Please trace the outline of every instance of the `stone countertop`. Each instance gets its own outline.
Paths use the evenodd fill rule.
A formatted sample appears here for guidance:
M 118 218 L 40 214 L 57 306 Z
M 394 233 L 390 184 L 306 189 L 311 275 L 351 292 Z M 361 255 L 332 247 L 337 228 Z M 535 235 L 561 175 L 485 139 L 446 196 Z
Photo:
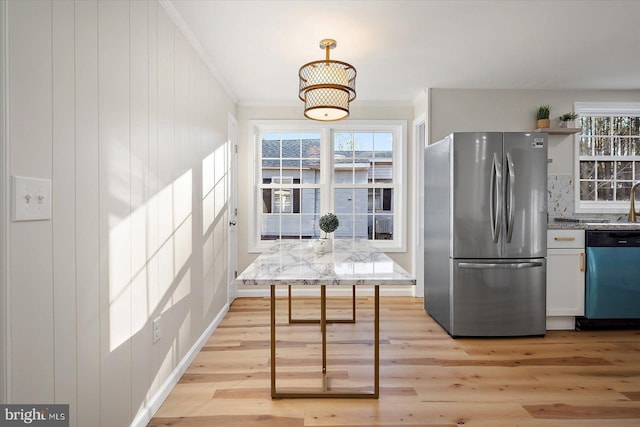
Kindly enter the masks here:
M 560 222 L 548 221 L 548 230 L 569 230 L 573 229 L 578 230 L 636 230 L 640 231 L 640 223 L 638 222 L 633 223 L 629 222 Z
M 415 285 L 416 279 L 385 254 L 372 247 L 367 241 L 334 239 L 332 252 L 321 254 L 313 253 L 313 240 L 296 240 L 274 241 L 273 245 L 253 262 L 236 278 L 236 283 L 244 285 L 350 285 L 378 286 L 383 285 Z

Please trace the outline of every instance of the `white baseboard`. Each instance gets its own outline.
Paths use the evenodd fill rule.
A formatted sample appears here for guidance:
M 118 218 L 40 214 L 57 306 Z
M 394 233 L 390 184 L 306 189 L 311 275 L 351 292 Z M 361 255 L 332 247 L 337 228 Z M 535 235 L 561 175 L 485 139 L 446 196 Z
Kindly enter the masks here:
M 380 296 L 415 296 L 415 287 L 390 288 L 380 287 Z M 240 288 L 237 292 L 237 297 L 268 297 L 270 293 L 268 288 L 258 288 L 254 289 Z M 351 287 L 345 286 L 335 287 L 327 286 L 327 296 L 350 296 L 352 292 Z M 320 292 L 318 287 L 312 286 L 307 289 L 293 288 L 292 293 L 295 296 L 303 296 L 308 297 L 319 296 Z M 356 296 L 374 296 L 374 290 L 370 287 L 365 287 L 356 289 Z M 288 293 L 287 287 L 279 286 L 276 290 L 276 296 L 286 296 Z
M 228 302 L 220 311 L 179 363 L 153 396 L 149 400 L 146 406 L 138 412 L 138 414 L 131 424 L 131 427 L 146 427 L 147 425 L 178 382 L 190 364 L 191 364 L 210 336 L 220 323 L 230 308 Z

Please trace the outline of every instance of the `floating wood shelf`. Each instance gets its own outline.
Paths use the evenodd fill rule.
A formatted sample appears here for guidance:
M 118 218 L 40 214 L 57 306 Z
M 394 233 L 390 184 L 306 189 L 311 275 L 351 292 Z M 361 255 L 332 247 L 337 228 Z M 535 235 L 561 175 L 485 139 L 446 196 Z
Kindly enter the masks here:
M 581 131 L 581 128 L 538 128 L 533 131 L 538 132 L 544 132 L 549 134 L 566 135 L 578 133 Z

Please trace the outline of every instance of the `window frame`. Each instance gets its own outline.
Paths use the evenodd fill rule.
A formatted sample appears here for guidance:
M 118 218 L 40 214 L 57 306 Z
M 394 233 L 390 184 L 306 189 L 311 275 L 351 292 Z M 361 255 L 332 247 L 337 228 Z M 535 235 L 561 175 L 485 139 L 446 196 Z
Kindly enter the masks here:
M 370 245 L 387 252 L 406 252 L 406 230 L 408 202 L 407 167 L 407 125 L 405 120 L 350 120 L 343 122 L 315 122 L 304 120 L 250 120 L 249 125 L 249 139 L 251 146 L 252 179 L 253 195 L 250 205 L 249 220 L 249 253 L 261 253 L 269 247 L 271 241 L 261 239 L 260 214 L 262 195 L 260 190 L 261 170 L 261 142 L 260 137 L 261 133 L 278 132 L 320 132 L 320 185 L 314 184 L 308 188 L 320 188 L 320 209 L 319 216 L 328 212 L 334 212 L 334 191 L 335 185 L 333 181 L 333 132 L 393 132 L 394 143 L 392 160 L 394 165 L 392 175 L 394 194 L 393 211 L 394 221 L 394 238 L 390 240 L 369 240 Z M 299 189 L 305 188 L 303 183 Z
M 609 161 L 614 162 L 625 161 L 640 162 L 640 155 L 583 156 L 580 155 L 580 143 L 582 131 L 574 135 L 574 209 L 575 213 L 617 214 L 628 212 L 629 206 L 629 201 L 584 201 L 580 199 L 580 165 L 581 161 L 591 160 L 596 161 Z M 581 116 L 629 116 L 640 115 L 640 102 L 576 102 L 574 105 L 574 112 Z

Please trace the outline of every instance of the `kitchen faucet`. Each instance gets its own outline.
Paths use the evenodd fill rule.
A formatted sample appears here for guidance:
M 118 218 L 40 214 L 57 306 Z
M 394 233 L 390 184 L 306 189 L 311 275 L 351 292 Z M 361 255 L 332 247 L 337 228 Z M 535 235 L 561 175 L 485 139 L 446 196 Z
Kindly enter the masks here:
M 635 194 L 636 190 L 640 185 L 640 181 L 639 181 L 632 186 L 630 196 L 630 210 L 628 216 L 628 221 L 631 222 L 636 222 L 636 216 L 640 214 L 640 212 L 636 212 L 635 209 Z

